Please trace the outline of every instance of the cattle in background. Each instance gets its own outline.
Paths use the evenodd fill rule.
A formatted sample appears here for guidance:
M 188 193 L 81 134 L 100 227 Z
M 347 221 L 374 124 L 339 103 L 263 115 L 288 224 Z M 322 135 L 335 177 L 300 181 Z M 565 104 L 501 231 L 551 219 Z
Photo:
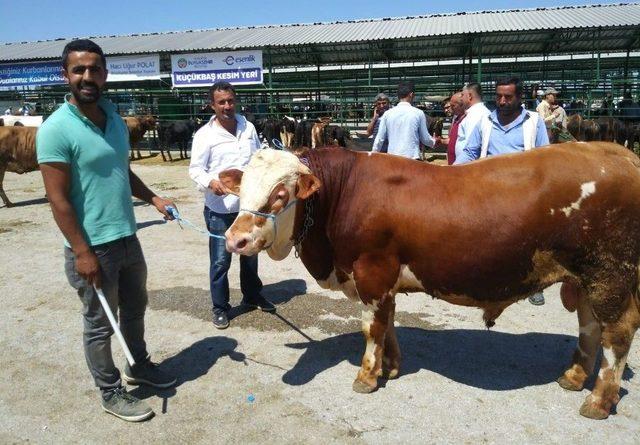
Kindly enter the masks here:
M 293 118 L 288 116 L 284 116 L 280 123 L 280 139 L 284 147 L 288 149 L 292 148 L 294 140 L 297 121 Z
M 622 121 L 618 119 L 610 117 L 599 117 L 596 121 L 599 128 L 599 138 L 598 140 L 610 142 L 615 142 L 623 146 L 625 142 L 624 125 Z
M 261 132 L 263 139 L 266 139 L 267 144 L 272 147 L 274 146 L 274 139 L 279 140 L 277 141 L 282 142 L 280 138 L 281 128 L 281 122 L 282 121 L 270 118 L 260 120 L 259 125 L 261 128 Z M 259 131 L 256 129 L 257 133 Z
M 6 207 L 11 207 L 13 204 L 7 196 L 3 188 L 3 180 L 6 171 L 21 174 L 33 171 L 39 169 L 36 153 L 35 144 L 35 138 L 38 127 L 26 127 L 4 126 L 0 128 L 0 197 Z
M 582 126 L 583 120 L 582 116 L 579 114 L 572 114 L 568 116 L 567 123 L 567 130 L 575 139 L 580 141 L 584 140 L 584 135 Z
M 315 149 L 317 147 L 328 145 L 325 141 L 325 129 L 331 121 L 331 117 L 321 117 L 316 121 L 312 127 L 311 132 L 311 148 Z
M 442 137 L 444 123 L 444 119 L 441 117 L 435 117 L 427 115 L 426 117 L 427 121 L 427 126 L 429 134 L 434 137 Z
M 187 152 L 189 142 L 193 134 L 201 121 L 193 119 L 186 120 L 165 122 L 160 122 L 158 132 L 161 155 L 166 162 L 164 151 L 166 149 L 169 160 L 173 161 L 170 150 L 172 144 L 178 145 L 180 159 L 188 158 Z
M 311 120 L 303 120 L 298 123 L 296 128 L 294 140 L 294 148 L 298 148 L 305 147 L 310 148 L 312 143 L 311 139 L 311 135 L 312 129 L 316 122 L 317 121 Z
M 129 139 L 131 151 L 131 159 L 134 160 L 134 148 L 137 152 L 137 158 L 140 159 L 141 155 L 138 145 L 147 131 L 155 130 L 156 126 L 156 117 L 149 115 L 144 116 L 129 116 L 123 118 L 127 126 L 129 133 Z
M 338 125 L 330 124 L 325 127 L 323 135 L 323 145 L 337 145 L 343 147 L 347 147 L 348 141 L 351 141 L 351 136 L 348 130 Z
M 618 402 L 621 380 L 634 334 L 640 325 L 640 158 L 618 145 L 604 142 L 567 143 L 510 155 L 496 156 L 459 166 L 444 168 L 399 157 L 337 149 L 309 150 L 299 157 L 283 151 L 261 150 L 254 155 L 243 173 L 237 170 L 224 171 L 218 176 L 225 186 L 240 195 L 241 211 L 225 234 L 228 251 L 251 256 L 264 249 L 274 261 L 287 257 L 294 245 L 308 271 L 322 287 L 342 291 L 349 297 L 364 303 L 362 324 L 367 346 L 352 389 L 363 394 L 376 390 L 379 377 L 397 378 L 400 368 L 400 349 L 394 329 L 395 294 L 422 291 L 450 303 L 481 308 L 488 328 L 508 306 L 557 282 L 563 282 L 561 297 L 566 310 L 578 312 L 579 338 L 572 362 L 557 382 L 565 389 L 580 391 L 591 376 L 601 347 L 603 355 L 593 389 L 579 410 L 582 415 L 596 419 L 606 418 Z M 520 364 L 523 368 L 534 369 L 535 361 Z M 415 190 L 429 190 L 429 196 L 415 194 Z M 275 215 L 265 220 L 264 212 Z

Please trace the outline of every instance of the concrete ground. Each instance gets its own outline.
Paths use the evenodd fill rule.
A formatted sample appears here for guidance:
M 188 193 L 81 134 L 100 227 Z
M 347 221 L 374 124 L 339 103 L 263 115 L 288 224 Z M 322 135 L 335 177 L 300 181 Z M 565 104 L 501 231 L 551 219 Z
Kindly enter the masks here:
M 547 304 L 537 308 L 524 301 L 507 309 L 490 332 L 484 328 L 479 310 L 453 306 L 418 293 L 398 296 L 397 323 L 403 358 L 400 379 L 383 382 L 379 390 L 366 396 L 351 390 L 364 347 L 359 327 L 360 308 L 338 293 L 322 291 L 294 256 L 277 263 L 261 254 L 260 273 L 265 283 L 265 294 L 279 306 L 277 314 L 235 312 L 229 330 L 214 330 L 210 320 L 207 240 L 201 234 L 164 222 L 153 208 L 137 202 L 135 206 L 141 240 L 149 267 L 150 303 L 146 318 L 148 348 L 154 360 L 178 377 L 177 387 L 159 392 L 142 387 L 129 389 L 152 406 L 157 415 L 146 423 L 130 424 L 103 413 L 82 353 L 80 302 L 63 275 L 62 240 L 45 199 L 39 172 L 19 176 L 9 173 L 5 179 L 5 190 L 18 207 L 0 209 L 0 326 L 0 369 L 0 443 L 457 443 L 640 443 L 640 380 L 633 376 L 640 366 L 640 347 L 633 345 L 617 411 L 604 422 L 582 418 L 577 411 L 588 392 L 567 392 L 554 383 L 570 359 L 578 333 L 577 318 L 562 308 L 557 284 L 545 292 Z M 175 199 L 184 217 L 202 225 L 202 198 L 188 178 L 185 162 L 158 164 L 152 159 L 134 163 L 134 169 L 151 188 Z M 234 305 L 239 302 L 238 262 L 235 258 L 230 275 Z M 118 363 L 125 363 L 116 341 L 113 346 Z

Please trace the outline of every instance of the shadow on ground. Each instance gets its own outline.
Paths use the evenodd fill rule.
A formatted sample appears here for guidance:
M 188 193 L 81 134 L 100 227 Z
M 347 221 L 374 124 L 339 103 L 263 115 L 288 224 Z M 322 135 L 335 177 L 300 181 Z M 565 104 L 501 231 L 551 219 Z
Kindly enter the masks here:
M 174 356 L 170 357 L 159 363 L 160 369 L 174 376 L 178 379 L 174 387 L 162 390 L 146 386 L 139 386 L 129 392 L 136 397 L 143 399 L 156 396 L 167 399 L 175 395 L 182 384 L 195 380 L 209 372 L 209 371 L 221 357 L 228 356 L 234 361 L 245 362 L 245 355 L 236 351 L 238 344 L 236 340 L 223 336 L 216 336 L 202 339 L 189 346 Z
M 27 200 L 13 203 L 12 207 L 23 207 L 33 205 L 45 204 L 48 203 L 48 199 L 46 197 L 42 198 Z M 4 206 L 0 206 L 1 207 L 7 207 L 3 205 Z
M 153 220 L 142 222 L 137 223 L 137 228 L 138 230 L 143 229 L 150 226 L 158 225 L 162 225 L 167 223 L 167 221 L 163 219 L 159 219 L 161 220 Z
M 423 370 L 434 372 L 459 383 L 488 390 L 511 390 L 529 386 L 546 384 L 556 380 L 561 374 L 571 358 L 576 342 L 576 337 L 556 334 L 532 333 L 518 335 L 484 330 L 451 329 L 447 330 L 428 330 L 412 327 L 400 327 L 396 329 L 402 354 L 401 377 Z M 317 341 L 289 344 L 285 346 L 304 351 L 295 366 L 283 376 L 283 382 L 292 385 L 301 385 L 310 381 L 320 373 L 346 360 L 356 367 L 360 366 L 364 345 L 362 333 L 348 333 Z M 358 369 L 354 367 L 354 378 Z

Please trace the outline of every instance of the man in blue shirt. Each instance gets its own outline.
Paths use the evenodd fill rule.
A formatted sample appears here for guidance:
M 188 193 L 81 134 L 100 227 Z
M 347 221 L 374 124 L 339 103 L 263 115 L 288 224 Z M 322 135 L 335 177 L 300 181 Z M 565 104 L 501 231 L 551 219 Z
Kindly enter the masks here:
M 173 219 L 164 207 L 174 203 L 154 194 L 129 168 L 129 138 L 126 125 L 111 102 L 100 96 L 107 77 L 105 57 L 100 47 L 90 40 L 75 40 L 65 46 L 62 57 L 63 73 L 71 92 L 65 99 L 65 103 L 46 120 L 37 133 L 36 142 L 38 160 L 54 218 L 65 239 L 65 270 L 68 281 L 77 292 L 83 304 L 84 344 L 85 359 L 96 384 L 102 392 L 102 406 L 105 411 L 127 421 L 143 421 L 154 415 L 151 408 L 125 391 L 121 380 L 131 384 L 145 384 L 160 388 L 172 387 L 177 380 L 158 369 L 149 359 L 144 338 L 144 317 L 147 300 L 146 282 L 147 268 L 136 233 L 136 224 L 131 196 L 135 196 L 154 206 L 167 219 Z M 111 352 L 112 328 L 93 288 L 101 288 L 113 313 L 119 313 L 120 329 L 136 363 L 133 367 L 127 364 L 122 376 L 114 364 Z
M 522 85 L 517 77 L 497 81 L 496 87 L 496 110 L 479 122 L 474 128 L 464 149 L 456 159 L 455 165 L 466 163 L 484 157 L 525 151 L 536 147 L 548 145 L 549 141 L 544 121 L 537 113 L 525 110 L 522 106 Z M 542 293 L 537 293 L 528 298 L 531 303 L 537 305 L 544 305 L 544 298 Z
M 428 131 L 425 113 L 411 105 L 415 96 L 413 82 L 401 82 L 398 87 L 398 94 L 399 102 L 397 106 L 385 112 L 380 121 L 379 130 L 373 144 L 372 151 L 377 152 L 382 151 L 385 141 L 388 141 L 388 153 L 402 156 L 412 159 L 420 160 L 420 143 L 430 147 L 434 147 L 435 141 Z
M 385 112 L 389 110 L 390 106 L 390 101 L 388 97 L 385 93 L 380 93 L 376 96 L 375 101 L 374 112 L 371 120 L 367 128 L 367 136 L 373 136 L 374 142 L 379 130 L 380 122 Z M 386 140 L 380 150 L 380 152 L 386 153 L 388 149 L 388 143 Z

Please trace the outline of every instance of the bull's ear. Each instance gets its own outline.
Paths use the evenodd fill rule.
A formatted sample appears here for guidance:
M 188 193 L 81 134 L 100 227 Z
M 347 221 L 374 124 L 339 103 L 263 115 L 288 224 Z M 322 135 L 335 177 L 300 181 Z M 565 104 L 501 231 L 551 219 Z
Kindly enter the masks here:
M 240 190 L 240 186 L 243 174 L 243 172 L 237 169 L 230 169 L 223 171 L 218 175 L 221 183 L 232 193 L 239 196 Z
M 297 198 L 302 199 L 306 199 L 314 193 L 321 187 L 322 183 L 317 177 L 310 173 L 300 173 L 297 182 L 297 189 L 296 194 Z

